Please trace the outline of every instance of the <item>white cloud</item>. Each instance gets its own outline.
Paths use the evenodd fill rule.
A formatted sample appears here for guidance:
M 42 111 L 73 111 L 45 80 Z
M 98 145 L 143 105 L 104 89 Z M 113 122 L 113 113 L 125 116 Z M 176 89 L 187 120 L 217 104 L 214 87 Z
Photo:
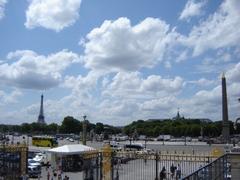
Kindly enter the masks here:
M 240 0 L 224 0 L 220 7 L 215 13 L 211 15 L 204 21 L 203 21 L 198 25 L 193 27 L 188 37 L 182 39 L 185 46 L 193 47 L 193 56 L 198 56 L 206 51 L 211 49 L 215 50 L 220 48 L 233 47 L 238 47 L 240 39 L 240 28 L 236 28 L 240 26 Z
M 159 98 L 157 99 L 153 99 L 146 101 L 142 104 L 140 104 L 140 106 L 141 110 L 146 111 L 167 111 L 167 113 L 165 113 L 166 117 L 170 116 L 169 115 L 169 110 L 176 105 L 173 104 L 175 104 L 177 99 L 173 96 L 168 96 L 166 97 Z
M 85 67 L 92 69 L 97 70 L 101 69 L 109 72 L 128 71 L 136 71 L 144 67 L 150 68 L 153 67 L 161 61 L 162 61 L 168 49 L 169 48 L 174 45 L 179 34 L 174 31 L 170 29 L 169 25 L 163 21 L 159 19 L 147 18 L 138 24 L 132 27 L 130 20 L 126 18 L 120 18 L 114 21 L 106 21 L 98 28 L 93 29 L 87 36 L 85 41 L 81 40 L 81 44 L 85 47 L 85 56 L 84 54 Z
M 201 87 L 205 86 L 208 86 L 216 84 L 215 83 L 215 81 L 204 78 L 200 78 L 199 80 L 193 81 L 189 81 L 186 83 L 195 84 L 199 86 L 203 86 Z
M 0 0 L 0 20 L 4 17 L 5 13 L 4 14 L 5 8 L 5 6 L 7 2 L 7 0 Z
M 194 0 L 188 0 L 188 1 L 185 6 L 179 18 L 181 20 L 187 20 L 194 16 L 198 16 L 202 14 L 203 13 L 202 10 L 203 6 L 207 3 L 204 1 L 202 1 L 198 2 Z
M 47 56 L 39 55 L 33 51 L 27 50 L 20 51 L 10 52 L 7 57 L 11 60 L 16 60 L 12 63 L 4 63 L 0 65 L 0 82 L 7 85 L 24 88 L 29 89 L 47 89 L 58 85 L 62 79 L 61 73 L 74 62 L 80 62 L 78 55 L 66 50 L 63 50 L 54 54 L 51 54 Z
M 172 95 L 176 94 L 180 92 L 184 85 L 184 83 L 183 79 L 179 77 L 175 77 L 174 79 L 163 78 L 160 76 L 155 75 L 151 75 L 144 79 L 139 72 L 133 72 L 129 73 L 119 72 L 113 77 L 112 82 L 108 84 L 108 86 L 104 89 L 102 94 L 107 97 L 119 98 L 123 98 L 130 99 L 128 98 L 137 99 L 147 99 L 165 95 L 171 93 L 172 93 Z
M 231 83 L 238 82 L 236 83 L 240 83 L 240 62 L 238 63 L 231 69 L 230 69 L 226 72 L 226 76 L 227 76 Z
M 31 29 L 37 27 L 42 27 L 53 30 L 58 31 L 56 32 L 61 31 L 61 30 L 74 24 L 79 17 L 79 10 L 81 2 L 81 0 L 31 0 L 28 8 L 26 12 L 26 20 L 25 25 L 26 27 Z
M 16 89 L 10 92 L 11 93 L 7 93 L 4 91 L 0 90 L 0 105 L 5 105 L 15 103 L 17 102 L 17 98 L 21 96 L 22 94 L 22 92 L 20 90 Z
M 160 76 L 152 75 L 148 77 L 147 78 L 147 79 L 143 81 L 141 88 L 142 89 L 148 91 L 156 91 L 158 92 L 165 91 L 169 93 L 179 92 L 184 85 L 184 82 L 182 78 L 177 76 L 173 79 L 165 79 Z
M 176 59 L 177 64 L 178 63 L 183 61 L 187 59 L 188 57 L 188 52 L 189 51 L 185 50 L 184 51 L 180 53 L 180 54 Z

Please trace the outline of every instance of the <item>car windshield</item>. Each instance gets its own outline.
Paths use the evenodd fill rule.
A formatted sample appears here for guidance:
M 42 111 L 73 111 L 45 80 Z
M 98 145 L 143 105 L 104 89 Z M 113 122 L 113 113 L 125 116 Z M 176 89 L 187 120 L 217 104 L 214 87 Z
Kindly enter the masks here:
M 35 163 L 37 162 L 32 159 L 27 161 L 30 163 Z

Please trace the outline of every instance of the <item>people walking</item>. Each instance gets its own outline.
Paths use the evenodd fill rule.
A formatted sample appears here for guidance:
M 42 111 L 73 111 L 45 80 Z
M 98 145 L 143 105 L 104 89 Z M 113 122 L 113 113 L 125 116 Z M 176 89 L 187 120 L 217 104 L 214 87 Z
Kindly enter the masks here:
M 166 179 L 166 169 L 164 165 L 160 173 L 160 180 L 162 180 Z
M 176 174 L 176 179 L 178 179 L 176 180 L 181 179 L 181 169 L 180 164 L 177 165 Z
M 50 172 L 48 170 L 47 176 L 47 180 L 50 180 Z
M 174 178 L 175 174 L 176 167 L 175 167 L 173 163 L 172 164 L 170 168 L 171 178 Z

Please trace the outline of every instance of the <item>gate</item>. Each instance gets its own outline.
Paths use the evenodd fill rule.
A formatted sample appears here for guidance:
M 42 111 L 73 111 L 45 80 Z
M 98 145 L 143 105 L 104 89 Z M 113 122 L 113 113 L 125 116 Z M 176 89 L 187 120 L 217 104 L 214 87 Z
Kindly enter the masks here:
M 23 175 L 27 174 L 27 154 L 28 150 L 26 146 L 4 145 L 3 144 L 0 148 L 0 179 L 9 180 L 13 180 L 18 179 Z
M 181 171 L 178 177 L 181 178 L 193 172 L 197 169 L 213 161 L 216 158 L 212 156 L 199 155 L 175 154 L 171 154 L 151 153 L 153 154 L 145 153 L 140 154 L 136 152 L 114 152 L 112 158 L 112 180 L 160 180 L 160 174 L 163 168 L 165 169 L 166 179 L 176 178 L 177 172 L 177 167 Z M 171 173 L 171 165 L 174 169 L 174 173 Z
M 160 180 L 160 174 L 163 168 L 166 170 L 166 179 L 176 179 L 177 172 L 176 170 L 177 166 L 181 171 L 178 177 L 179 179 L 184 177 L 205 165 L 211 162 L 217 158 L 209 155 L 186 154 L 182 153 L 181 154 L 173 153 L 164 153 L 156 152 L 150 153 L 138 151 L 127 151 L 113 152 L 110 148 L 106 147 L 100 152 L 96 151 L 84 153 L 78 160 L 75 156 L 75 162 L 78 162 L 80 169 L 78 167 L 78 179 L 89 180 Z M 171 173 L 171 168 L 174 168 L 174 173 Z M 69 163 L 71 161 L 65 161 Z
M 102 178 L 102 153 L 101 153 L 97 151 L 90 151 L 83 154 L 76 155 L 72 155 L 62 156 L 61 159 L 61 168 L 64 173 L 76 173 L 76 176 L 72 178 L 76 178 L 80 180 L 101 180 Z

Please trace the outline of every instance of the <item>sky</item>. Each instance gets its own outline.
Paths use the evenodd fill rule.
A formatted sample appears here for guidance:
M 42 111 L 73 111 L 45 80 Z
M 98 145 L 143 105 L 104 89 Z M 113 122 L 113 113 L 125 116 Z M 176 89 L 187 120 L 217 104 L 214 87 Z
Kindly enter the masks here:
M 82 115 L 87 115 L 87 119 L 93 123 L 99 122 L 119 126 L 128 124 L 135 120 L 142 119 L 152 119 L 171 118 L 175 116 L 179 107 L 180 114 L 186 118 L 208 118 L 214 121 L 221 120 L 221 82 L 222 72 L 226 75 L 228 97 L 229 119 L 234 120 L 240 116 L 240 104 L 237 100 L 240 96 L 240 0 L 211 1 L 207 0 L 170 0 L 166 1 L 154 0 L 117 0 L 113 1 L 105 0 L 0 0 L 0 123 L 7 124 L 16 124 L 36 122 L 39 114 L 40 96 L 44 93 L 44 113 L 46 122 L 60 124 L 65 116 L 72 116 L 82 121 Z

